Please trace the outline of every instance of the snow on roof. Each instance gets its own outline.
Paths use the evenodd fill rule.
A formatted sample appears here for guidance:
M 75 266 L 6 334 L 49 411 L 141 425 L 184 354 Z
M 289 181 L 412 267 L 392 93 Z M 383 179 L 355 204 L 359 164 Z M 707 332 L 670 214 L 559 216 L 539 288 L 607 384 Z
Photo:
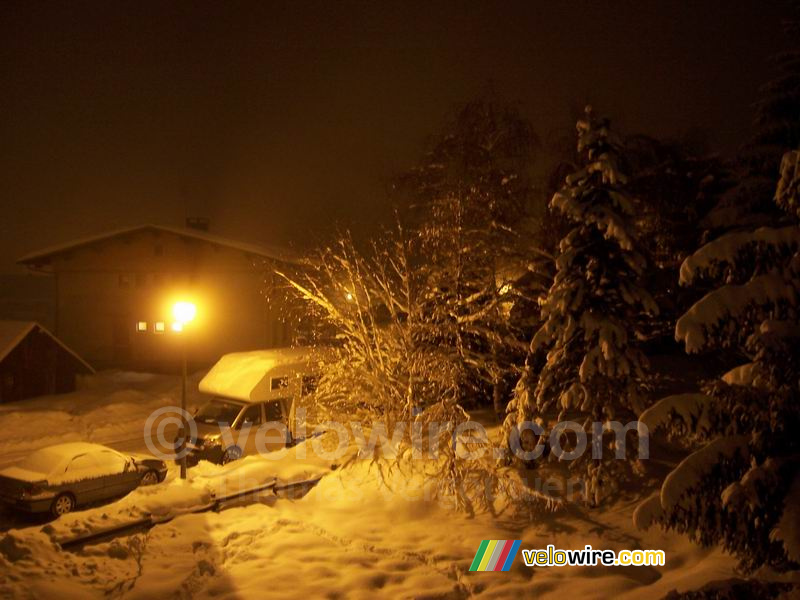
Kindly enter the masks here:
M 20 258 L 17 262 L 21 264 L 39 264 L 47 261 L 54 256 L 77 248 L 86 246 L 113 238 L 139 232 L 148 231 L 170 233 L 184 238 L 196 240 L 219 246 L 235 249 L 252 255 L 294 263 L 299 262 L 301 258 L 287 249 L 238 241 L 218 236 L 194 229 L 164 225 L 146 224 L 137 226 L 118 229 L 56 245 L 28 254 Z
M 278 367 L 283 367 L 295 365 L 302 366 L 322 359 L 319 351 L 313 348 L 305 347 L 301 348 L 282 348 L 225 354 L 199 383 L 199 390 L 204 393 L 247 401 L 263 401 L 270 388 L 268 378 L 269 373 Z
M 61 456 L 71 458 L 78 454 L 82 454 L 95 451 L 100 451 L 109 450 L 108 447 L 98 444 L 87 442 L 66 442 L 45 447 L 40 449 L 41 451 L 45 451 L 50 454 L 57 454 Z
M 85 367 L 90 373 L 94 373 L 94 369 L 85 361 L 48 330 L 37 322 L 31 321 L 22 321 L 0 320 L 0 362 L 33 330 L 37 329 L 48 336 Z
M 25 481 L 36 481 L 47 478 L 55 474 L 63 475 L 64 470 L 71 460 L 77 456 L 93 452 L 107 452 L 118 454 L 115 450 L 98 444 L 83 442 L 66 442 L 37 449 L 30 453 L 19 463 L 0 471 L 4 476 Z

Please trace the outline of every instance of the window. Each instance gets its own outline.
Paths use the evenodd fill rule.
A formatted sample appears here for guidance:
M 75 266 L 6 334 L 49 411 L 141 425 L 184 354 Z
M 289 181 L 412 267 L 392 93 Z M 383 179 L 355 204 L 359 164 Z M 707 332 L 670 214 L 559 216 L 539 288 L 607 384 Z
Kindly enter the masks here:
M 130 287 L 130 276 L 126 274 L 119 274 L 118 277 L 118 285 L 119 287 L 124 289 Z
M 166 328 L 165 323 L 161 321 L 157 321 L 154 325 L 154 332 L 160 334 L 165 332 Z
M 102 451 L 95 453 L 93 453 L 98 465 L 97 474 L 108 475 L 116 475 L 124 472 L 127 465 L 127 462 L 124 457 L 115 452 L 109 451 Z
M 287 388 L 289 384 L 289 379 L 287 375 L 283 377 L 271 378 L 271 390 L 277 390 Z
M 147 332 L 148 328 L 148 324 L 147 321 L 138 321 L 136 325 L 136 331 L 141 333 L 143 332 Z
M 147 274 L 145 273 L 137 273 L 135 276 L 135 284 L 137 288 L 140 288 L 145 286 L 147 282 Z
M 66 470 L 70 472 L 93 468 L 97 467 L 97 463 L 91 453 L 76 455 L 70 462 Z
M 314 375 L 307 375 L 302 377 L 301 395 L 304 396 L 314 392 L 316 390 L 318 383 L 318 376 Z
M 200 423 L 213 425 L 219 423 L 224 423 L 230 426 L 234 421 L 242 408 L 241 404 L 232 403 L 219 398 L 214 398 L 199 409 L 195 416 L 195 420 Z
M 266 422 L 281 422 L 284 420 L 281 405 L 282 400 L 275 400 L 277 401 L 272 401 L 265 404 Z
M 261 404 L 256 404 L 247 408 L 242 415 L 239 422 L 239 427 L 253 426 L 257 426 L 262 423 L 261 414 Z
M 154 246 L 154 255 L 158 257 L 162 256 L 163 254 L 163 246 L 159 244 L 158 244 Z

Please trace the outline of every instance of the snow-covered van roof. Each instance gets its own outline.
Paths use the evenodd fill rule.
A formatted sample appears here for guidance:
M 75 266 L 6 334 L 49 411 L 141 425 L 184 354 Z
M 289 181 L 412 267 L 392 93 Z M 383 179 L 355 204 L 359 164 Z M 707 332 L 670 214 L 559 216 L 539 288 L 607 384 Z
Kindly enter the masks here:
M 79 362 L 91 373 L 95 372 L 91 366 L 47 329 L 35 321 L 26 321 L 0 320 L 0 362 L 32 331 L 36 329 L 48 336 Z
M 270 378 L 278 370 L 282 371 L 294 368 L 303 369 L 309 372 L 315 371 L 318 364 L 324 359 L 325 351 L 317 348 L 301 347 L 297 348 L 281 348 L 225 354 L 199 383 L 199 392 L 250 402 L 263 401 L 269 399 L 271 388 Z
M 185 238 L 206 242 L 213 245 L 230 248 L 260 257 L 278 260 L 291 263 L 296 263 L 300 261 L 299 257 L 284 248 L 271 247 L 233 240 L 208 233 L 197 229 L 150 224 L 136 226 L 113 230 L 56 245 L 25 255 L 16 262 L 20 264 L 33 265 L 47 264 L 55 256 L 78 248 L 87 246 L 117 237 L 123 237 L 135 233 L 147 231 L 169 233 Z

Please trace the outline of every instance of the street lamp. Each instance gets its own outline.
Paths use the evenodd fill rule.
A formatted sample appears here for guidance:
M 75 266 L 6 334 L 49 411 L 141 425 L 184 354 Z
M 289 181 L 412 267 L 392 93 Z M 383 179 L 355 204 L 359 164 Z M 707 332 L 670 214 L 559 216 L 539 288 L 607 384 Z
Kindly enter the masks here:
M 180 463 L 180 479 L 186 479 L 187 471 L 187 461 L 185 449 L 188 433 L 188 424 L 185 417 L 186 413 L 187 362 L 187 345 L 185 337 L 181 341 L 182 367 L 181 417 L 182 427 L 182 443 Z M 174 304 L 173 309 L 173 315 L 176 320 L 172 325 L 173 332 L 179 333 L 183 332 L 186 324 L 193 320 L 196 315 L 196 307 L 193 303 L 185 301 L 179 301 Z

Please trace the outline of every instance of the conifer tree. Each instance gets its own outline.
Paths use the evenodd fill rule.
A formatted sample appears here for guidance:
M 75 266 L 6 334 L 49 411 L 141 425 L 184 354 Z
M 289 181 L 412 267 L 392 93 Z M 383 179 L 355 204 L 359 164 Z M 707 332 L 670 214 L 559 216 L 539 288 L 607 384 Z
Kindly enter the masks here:
M 588 106 L 585 117 L 578 122 L 578 149 L 583 161 L 582 168 L 567 177 L 564 186 L 552 197 L 551 206 L 565 215 L 572 222 L 572 228 L 560 242 L 556 275 L 542 306 L 543 325 L 533 337 L 528 364 L 510 405 L 506 428 L 511 433 L 515 425 L 537 419 L 546 425 L 553 419 L 578 421 L 588 433 L 592 431 L 592 423 L 617 420 L 625 413 L 631 415 L 642 408 L 642 385 L 646 377 L 646 360 L 637 345 L 635 326 L 645 313 L 657 313 L 652 296 L 638 284 L 646 266 L 645 257 L 639 252 L 633 223 L 634 202 L 626 190 L 626 177 L 619 171 L 620 147 L 610 133 L 608 120 L 596 118 Z M 614 455 L 603 452 L 603 459 L 591 459 L 592 452 L 586 452 L 570 466 L 584 469 L 588 500 L 596 503 L 613 488 L 621 466 L 613 464 Z
M 651 433 L 660 427 L 694 451 L 667 476 L 660 490 L 636 509 L 635 520 L 641 528 L 657 520 L 666 528 L 685 533 L 704 545 L 719 544 L 740 558 L 742 567 L 748 571 L 765 564 L 781 570 L 800 566 L 800 355 L 800 322 L 797 303 L 800 296 L 800 150 L 784 154 L 774 201 L 784 216 L 771 227 L 722 235 L 699 249 L 682 263 L 680 277 L 682 285 L 696 285 L 706 280 L 723 282 L 703 297 L 676 324 L 676 338 L 684 342 L 689 354 L 712 350 L 740 353 L 748 361 L 707 386 L 703 393 L 670 396 L 659 401 L 640 417 Z

